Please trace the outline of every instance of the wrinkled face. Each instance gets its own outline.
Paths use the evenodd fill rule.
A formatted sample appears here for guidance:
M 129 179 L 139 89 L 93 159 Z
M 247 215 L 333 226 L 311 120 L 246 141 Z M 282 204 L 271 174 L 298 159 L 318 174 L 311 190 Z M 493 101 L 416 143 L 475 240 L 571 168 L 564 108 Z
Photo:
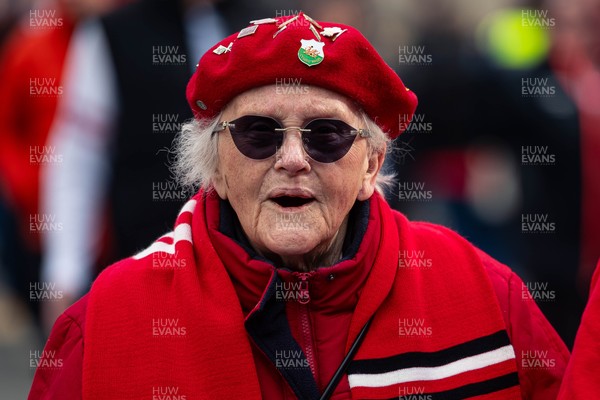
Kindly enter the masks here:
M 376 176 L 383 161 L 383 155 L 369 154 L 366 138 L 357 137 L 346 155 L 334 163 L 320 163 L 309 158 L 304 150 L 300 131 L 294 130 L 285 131 L 282 146 L 274 156 L 261 160 L 254 160 L 243 155 L 236 147 L 228 129 L 219 133 L 218 149 L 219 167 L 213 184 L 220 197 L 229 201 L 236 213 L 244 231 L 254 248 L 264 255 L 278 256 L 288 264 L 295 264 L 294 260 L 328 253 L 337 236 L 343 238 L 347 216 L 356 200 L 366 200 L 373 194 Z M 272 117 L 280 122 L 283 127 L 304 127 L 306 123 L 317 118 L 333 118 L 338 119 L 357 129 L 365 127 L 357 111 L 348 99 L 331 91 L 314 87 L 304 87 L 303 94 L 293 93 L 282 93 L 273 85 L 250 90 L 234 98 L 223 111 L 221 121 L 231 121 L 246 115 L 260 115 Z

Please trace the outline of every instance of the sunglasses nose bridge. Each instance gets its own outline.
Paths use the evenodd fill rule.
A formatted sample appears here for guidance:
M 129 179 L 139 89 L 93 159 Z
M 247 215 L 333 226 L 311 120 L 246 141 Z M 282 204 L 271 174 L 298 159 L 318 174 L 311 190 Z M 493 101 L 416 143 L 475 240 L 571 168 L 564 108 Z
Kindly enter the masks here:
M 291 127 L 280 128 L 276 128 L 275 131 L 282 132 L 293 131 L 306 132 L 310 131 L 310 129 L 306 129 L 298 126 L 289 126 Z

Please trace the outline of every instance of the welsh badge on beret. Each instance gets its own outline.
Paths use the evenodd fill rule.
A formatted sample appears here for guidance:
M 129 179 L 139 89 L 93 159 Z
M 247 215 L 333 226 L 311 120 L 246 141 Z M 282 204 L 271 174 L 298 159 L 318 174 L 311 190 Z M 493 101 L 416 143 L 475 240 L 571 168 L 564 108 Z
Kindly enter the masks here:
M 298 52 L 298 56 L 301 62 L 302 62 L 308 66 L 312 66 L 317 65 L 323 61 L 324 57 L 323 46 L 324 48 L 325 43 L 312 39 L 308 40 L 301 39 L 301 46 Z

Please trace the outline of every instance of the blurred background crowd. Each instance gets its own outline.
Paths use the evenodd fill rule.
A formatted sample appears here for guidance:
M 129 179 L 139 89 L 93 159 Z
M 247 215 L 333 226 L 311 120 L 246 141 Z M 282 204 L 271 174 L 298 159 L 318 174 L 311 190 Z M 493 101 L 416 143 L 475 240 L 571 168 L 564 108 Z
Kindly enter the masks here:
M 25 398 L 35 369 L 35 352 L 41 351 L 55 317 L 85 292 L 98 272 L 112 262 L 135 252 L 169 229 L 180 206 L 191 195 L 177 185 L 169 171 L 171 143 L 182 122 L 191 117 L 185 99 L 185 86 L 200 56 L 221 38 L 247 26 L 251 19 L 295 14 L 302 10 L 315 19 L 350 24 L 360 29 L 419 99 L 418 111 L 406 132 L 397 139 L 385 168 L 396 172 L 399 184 L 386 195 L 391 204 L 412 219 L 434 221 L 451 227 L 515 271 L 525 280 L 524 297 L 529 291 L 568 346 L 572 346 L 592 274 L 600 253 L 600 0 L 545 1 L 491 0 L 216 0 L 4 0 L 0 5 L 0 386 L 7 399 Z M 399 124 L 409 123 L 399 116 Z

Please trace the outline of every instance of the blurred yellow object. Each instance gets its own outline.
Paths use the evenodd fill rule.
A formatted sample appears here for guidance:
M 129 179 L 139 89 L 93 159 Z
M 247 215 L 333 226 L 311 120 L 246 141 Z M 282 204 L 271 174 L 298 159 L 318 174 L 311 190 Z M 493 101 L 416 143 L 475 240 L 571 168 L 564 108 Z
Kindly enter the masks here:
M 480 51 L 491 59 L 494 63 L 503 68 L 512 69 L 524 69 L 531 68 L 543 62 L 547 55 L 550 47 L 550 36 L 547 30 L 554 27 L 554 19 L 548 16 L 547 10 L 517 9 L 504 9 L 495 12 L 484 18 L 477 28 L 476 35 L 477 44 Z

